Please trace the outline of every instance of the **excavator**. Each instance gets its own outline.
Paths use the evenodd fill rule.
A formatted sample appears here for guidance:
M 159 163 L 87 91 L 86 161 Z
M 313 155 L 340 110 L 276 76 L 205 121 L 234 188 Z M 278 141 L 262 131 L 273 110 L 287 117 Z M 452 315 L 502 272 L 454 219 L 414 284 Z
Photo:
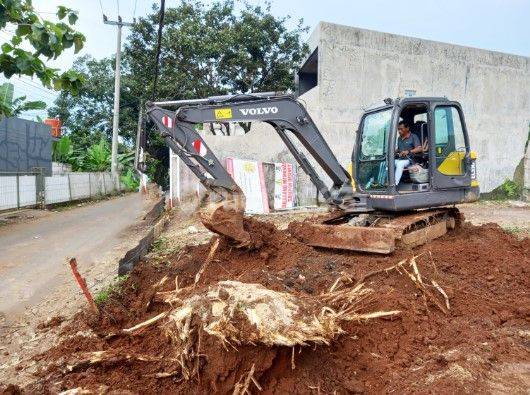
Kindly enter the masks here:
M 208 229 L 226 237 L 240 248 L 254 248 L 252 238 L 244 225 L 245 195 L 195 128 L 196 124 L 235 122 L 263 122 L 271 125 L 329 206 L 330 212 L 317 221 L 292 222 L 288 228 L 292 236 L 310 246 L 385 254 L 390 254 L 398 248 L 418 246 L 443 235 L 461 224 L 462 217 L 455 205 L 460 203 L 476 201 L 480 195 L 476 171 L 476 154 L 472 151 L 461 104 L 443 97 L 410 97 L 384 100 L 382 104 L 365 111 L 362 115 L 357 132 L 351 136 L 355 142 L 351 158 L 351 174 L 341 164 L 312 119 L 302 102 L 293 95 L 284 93 L 266 92 L 261 93 L 215 96 L 199 99 L 152 102 L 146 103 L 146 114 L 155 123 L 157 130 L 166 143 L 217 200 L 200 210 L 200 218 Z M 399 183 L 395 179 L 395 163 L 398 134 L 397 128 L 400 121 L 405 121 L 421 142 L 423 150 L 408 157 L 414 165 L 405 170 Z M 323 173 L 332 181 L 329 187 L 323 179 Z M 145 169 L 145 163 L 138 163 L 138 169 Z

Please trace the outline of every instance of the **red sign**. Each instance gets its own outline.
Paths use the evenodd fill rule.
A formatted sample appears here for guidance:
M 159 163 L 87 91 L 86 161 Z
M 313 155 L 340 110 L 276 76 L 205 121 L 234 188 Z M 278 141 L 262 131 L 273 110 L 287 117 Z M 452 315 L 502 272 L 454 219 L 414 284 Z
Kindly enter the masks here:
M 52 137 L 59 138 L 61 137 L 61 130 L 62 124 L 60 119 L 58 118 L 52 118 L 50 119 L 46 119 L 44 120 L 44 124 L 51 126 L 51 133 Z

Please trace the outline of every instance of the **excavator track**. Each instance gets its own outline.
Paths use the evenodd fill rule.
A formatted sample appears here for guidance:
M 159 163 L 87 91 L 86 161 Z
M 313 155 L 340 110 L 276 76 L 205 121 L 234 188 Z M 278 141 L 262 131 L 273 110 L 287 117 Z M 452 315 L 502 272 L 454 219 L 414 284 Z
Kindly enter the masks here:
M 347 215 L 329 217 L 318 223 L 304 222 L 292 222 L 289 226 L 290 233 L 301 242 L 317 247 L 358 251 L 385 254 L 389 254 L 399 248 L 410 248 L 424 244 L 446 234 L 448 230 L 458 227 L 464 219 L 462 215 L 455 207 L 420 211 L 412 213 L 399 215 L 381 214 L 364 214 L 351 218 Z

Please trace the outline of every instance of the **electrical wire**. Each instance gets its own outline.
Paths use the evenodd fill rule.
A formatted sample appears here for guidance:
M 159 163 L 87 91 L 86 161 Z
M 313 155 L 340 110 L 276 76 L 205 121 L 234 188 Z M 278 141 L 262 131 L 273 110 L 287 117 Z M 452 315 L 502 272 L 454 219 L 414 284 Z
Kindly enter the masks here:
M 31 81 L 28 81 L 21 78 L 23 77 L 16 77 L 15 75 L 14 79 L 24 84 L 33 88 L 39 89 L 41 91 L 51 96 L 55 97 L 59 95 L 59 93 L 51 90 L 42 86 L 40 86 L 36 84 Z
M 161 4 L 158 30 L 157 41 L 156 53 L 155 62 L 155 71 L 153 87 L 152 96 L 153 101 L 155 98 L 159 72 L 159 64 L 161 48 L 162 35 L 162 31 L 164 23 L 165 5 L 165 0 L 161 0 Z
M 104 15 L 104 10 L 103 9 L 102 2 L 103 1 L 99 0 L 99 2 L 102 14 Z

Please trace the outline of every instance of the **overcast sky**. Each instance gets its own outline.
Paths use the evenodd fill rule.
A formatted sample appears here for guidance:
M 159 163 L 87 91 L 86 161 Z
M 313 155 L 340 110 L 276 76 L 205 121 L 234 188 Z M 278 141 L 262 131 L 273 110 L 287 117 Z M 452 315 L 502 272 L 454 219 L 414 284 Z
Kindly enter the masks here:
M 272 13 L 279 16 L 291 15 L 294 21 L 301 17 L 311 29 L 321 20 L 380 31 L 516 54 L 530 57 L 530 0 L 409 0 L 405 1 L 385 0 L 272 0 Z M 108 56 L 116 51 L 116 28 L 102 23 L 102 11 L 111 19 L 116 19 L 119 12 L 125 22 L 151 11 L 154 1 L 148 0 L 101 0 L 101 6 L 99 0 L 33 0 L 34 7 L 42 16 L 53 20 L 57 5 L 62 4 L 79 11 L 79 20 L 76 28 L 86 35 L 86 44 L 80 55 L 88 53 L 97 58 Z M 39 83 L 25 77 L 13 80 L 17 95 L 27 95 L 29 99 L 51 102 L 57 94 L 41 87 Z M 68 51 L 53 65 L 65 70 L 71 66 L 74 59 L 73 51 Z M 0 32 L 0 42 L 5 41 L 10 35 L 12 27 Z M 166 7 L 175 6 L 179 0 L 166 0 Z M 254 4 L 261 4 L 259 0 L 248 0 Z

